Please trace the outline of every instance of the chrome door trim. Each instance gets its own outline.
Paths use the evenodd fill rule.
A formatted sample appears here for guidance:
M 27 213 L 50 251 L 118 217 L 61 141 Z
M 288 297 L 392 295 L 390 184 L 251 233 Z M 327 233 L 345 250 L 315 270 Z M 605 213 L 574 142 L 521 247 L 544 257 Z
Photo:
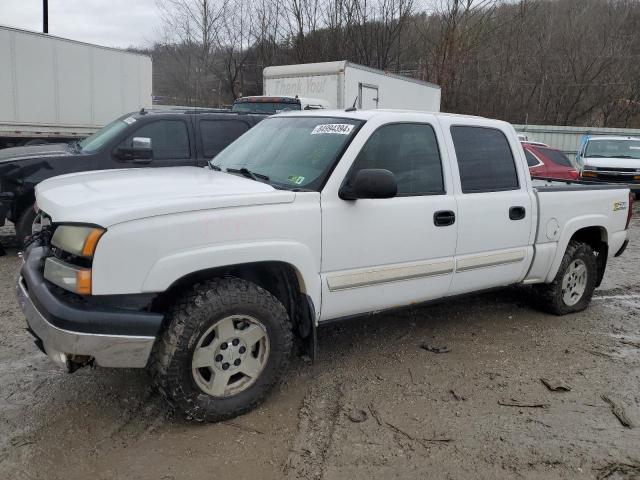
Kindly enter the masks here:
M 493 253 L 471 256 L 457 260 L 456 265 L 456 272 L 462 272 L 482 268 L 504 265 L 521 262 L 526 258 L 526 249 L 520 249 L 511 251 L 498 253 Z
M 449 274 L 453 273 L 454 267 L 454 263 L 453 259 L 447 259 L 434 261 L 418 262 L 413 263 L 378 267 L 353 270 L 348 272 L 340 272 L 328 274 L 327 279 L 329 290 L 333 292 L 353 288 L 372 286 L 380 284 Z

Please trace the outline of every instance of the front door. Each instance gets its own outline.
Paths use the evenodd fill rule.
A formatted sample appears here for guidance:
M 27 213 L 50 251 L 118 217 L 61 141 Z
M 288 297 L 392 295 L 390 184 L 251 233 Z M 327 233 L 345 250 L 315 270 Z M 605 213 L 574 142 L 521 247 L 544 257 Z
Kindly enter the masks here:
M 192 141 L 186 119 L 166 119 L 151 120 L 134 129 L 120 145 L 124 147 L 132 147 L 134 137 L 141 137 L 150 139 L 153 152 L 153 159 L 149 162 L 124 162 L 117 159 L 114 163 L 114 168 L 149 167 L 195 166 L 196 162 L 192 155 Z
M 359 199 L 352 202 L 338 198 L 338 189 L 346 175 L 335 173 L 322 193 L 322 296 L 321 321 L 433 299 L 447 294 L 453 274 L 457 227 L 455 219 L 457 210 L 448 162 L 440 155 L 442 140 L 438 124 L 433 116 L 421 115 L 425 122 L 415 123 L 373 124 L 370 120 L 363 129 L 373 132 L 357 155 L 345 177 L 350 178 L 359 170 L 370 168 L 386 169 L 394 173 L 398 183 L 398 196 L 387 199 Z M 345 155 L 340 164 L 352 163 Z

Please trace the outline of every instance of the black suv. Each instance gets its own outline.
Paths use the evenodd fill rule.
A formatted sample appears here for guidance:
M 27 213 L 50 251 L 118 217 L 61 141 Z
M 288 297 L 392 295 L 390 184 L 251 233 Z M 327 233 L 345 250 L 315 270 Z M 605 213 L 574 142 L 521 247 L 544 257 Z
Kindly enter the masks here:
M 7 218 L 15 224 L 17 237 L 21 241 L 29 234 L 35 217 L 34 204 L 34 188 L 41 181 L 62 174 L 95 170 L 142 167 L 203 166 L 229 144 L 263 119 L 265 115 L 242 114 L 223 110 L 201 109 L 172 109 L 143 111 L 124 115 L 82 141 L 69 144 L 54 144 L 9 148 L 0 150 L 0 227 Z

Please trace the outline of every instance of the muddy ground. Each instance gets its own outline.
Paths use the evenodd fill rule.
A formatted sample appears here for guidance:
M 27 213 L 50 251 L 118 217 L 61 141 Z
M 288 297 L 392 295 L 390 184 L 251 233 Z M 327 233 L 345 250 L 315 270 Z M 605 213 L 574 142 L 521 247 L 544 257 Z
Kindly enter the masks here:
M 436 305 L 387 314 L 320 329 L 320 359 L 311 367 L 297 360 L 285 384 L 278 388 L 260 409 L 232 421 L 204 425 L 189 423 L 169 411 L 143 371 L 87 369 L 69 375 L 55 368 L 33 345 L 13 296 L 14 277 L 19 264 L 14 247 L 0 261 L 0 479 L 30 479 L 305 479 L 540 478 L 640 478 L 640 224 L 634 221 L 630 247 L 622 258 L 613 260 L 590 308 L 579 314 L 557 317 L 539 313 L 526 303 L 526 294 L 515 289 L 473 296 Z M 624 427 L 602 395 L 624 410 L 633 427 Z M 541 383 L 541 378 L 566 385 L 571 391 L 552 392 Z M 420 348 L 421 342 L 451 348 L 449 353 L 433 353 Z M 0 241 L 11 243 L 11 228 L 0 229 Z

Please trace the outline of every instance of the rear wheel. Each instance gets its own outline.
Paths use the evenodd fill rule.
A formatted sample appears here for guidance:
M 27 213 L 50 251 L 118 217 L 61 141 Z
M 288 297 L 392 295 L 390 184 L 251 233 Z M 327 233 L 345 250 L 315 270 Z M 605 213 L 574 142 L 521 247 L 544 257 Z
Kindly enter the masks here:
M 597 282 L 597 265 L 595 253 L 589 245 L 580 242 L 570 241 L 558 271 L 552 283 L 534 286 L 534 292 L 541 309 L 557 315 L 562 315 L 583 310 L 587 307 L 592 297 Z
M 223 278 L 209 281 L 193 287 L 169 312 L 169 324 L 152 358 L 152 375 L 162 394 L 189 418 L 200 421 L 218 421 L 239 415 L 252 409 L 262 401 L 268 392 L 287 372 L 293 343 L 291 324 L 284 306 L 267 291 L 250 282 L 235 278 Z

